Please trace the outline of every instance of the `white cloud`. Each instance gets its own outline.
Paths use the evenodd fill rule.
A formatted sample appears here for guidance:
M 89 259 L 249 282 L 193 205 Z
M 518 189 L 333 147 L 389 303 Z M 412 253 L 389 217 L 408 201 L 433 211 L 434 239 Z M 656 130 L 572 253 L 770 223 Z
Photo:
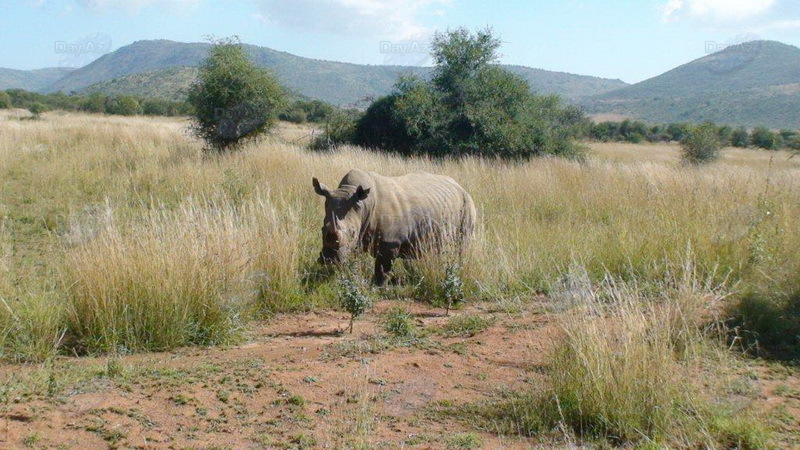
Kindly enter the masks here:
M 665 21 L 673 21 L 685 18 L 695 19 L 700 21 L 717 23 L 722 22 L 739 22 L 758 17 L 770 11 L 776 4 L 777 0 L 668 0 L 663 8 L 663 16 Z
M 429 30 L 421 24 L 421 17 L 426 14 L 439 16 L 443 11 L 433 8 L 437 6 L 445 6 L 450 4 L 450 0 L 294 0 L 290 2 L 285 0 L 256 0 L 261 10 L 261 19 L 283 26 L 299 29 L 305 31 L 332 34 L 382 36 L 395 39 L 405 39 L 429 34 Z
M 74 4 L 85 9 L 97 12 L 115 12 L 122 11 L 126 13 L 135 14 L 139 13 L 142 9 L 155 6 L 160 7 L 166 7 L 172 10 L 184 11 L 187 9 L 197 6 L 201 0 L 97 0 L 74 0 Z M 30 4 L 35 7 L 45 7 L 52 3 L 50 0 L 30 0 Z M 67 9 L 71 9 L 71 6 L 66 6 Z

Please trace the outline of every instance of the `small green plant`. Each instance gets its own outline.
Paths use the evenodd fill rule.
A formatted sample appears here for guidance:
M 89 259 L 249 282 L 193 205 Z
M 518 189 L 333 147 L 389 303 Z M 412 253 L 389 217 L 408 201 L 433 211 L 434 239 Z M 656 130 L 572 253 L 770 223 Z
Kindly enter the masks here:
M 448 440 L 447 447 L 451 449 L 475 449 L 480 448 L 483 444 L 482 440 L 476 433 L 459 433 L 451 436 Z
M 291 443 L 296 445 L 298 449 L 314 448 L 317 444 L 317 440 L 313 436 L 302 433 L 295 435 L 290 439 Z
M 448 323 L 441 328 L 440 334 L 441 334 L 447 337 L 471 337 L 476 335 L 485 330 L 492 325 L 493 320 L 489 318 L 485 318 L 477 315 L 459 315 L 449 319 Z
M 27 447 L 28 447 L 32 448 L 36 446 L 36 444 L 40 442 L 42 438 L 40 432 L 36 432 L 29 435 L 22 439 L 22 443 Z
M 122 363 L 120 358 L 116 356 L 112 356 L 107 359 L 106 370 L 106 375 L 110 378 L 116 378 L 123 374 L 124 370 Z
M 345 310 L 350 313 L 349 332 L 352 334 L 355 319 L 364 313 L 371 305 L 371 301 L 369 297 L 364 291 L 363 287 L 354 280 L 352 276 L 348 276 L 343 278 L 340 282 L 340 301 Z
M 183 394 L 179 394 L 173 397 L 172 396 L 172 401 L 177 405 L 182 405 L 180 406 L 186 405 L 190 402 L 190 398 Z
M 287 398 L 287 404 L 301 407 L 305 405 L 305 400 L 302 396 L 298 395 L 295 394 Z
M 416 333 L 416 328 L 413 322 L 413 318 L 411 314 L 407 309 L 400 307 L 394 307 L 386 315 L 384 325 L 386 332 L 396 337 L 413 337 Z
M 722 145 L 717 127 L 712 123 L 705 123 L 696 127 L 692 128 L 688 135 L 682 142 L 682 157 L 684 161 L 690 164 L 698 165 L 711 162 L 717 159 L 719 155 L 719 151 Z
M 444 299 L 446 306 L 446 315 L 449 315 L 449 311 L 455 306 L 465 301 L 464 287 L 464 283 L 460 275 L 460 265 L 456 263 L 448 266 L 446 272 L 442 287 Z

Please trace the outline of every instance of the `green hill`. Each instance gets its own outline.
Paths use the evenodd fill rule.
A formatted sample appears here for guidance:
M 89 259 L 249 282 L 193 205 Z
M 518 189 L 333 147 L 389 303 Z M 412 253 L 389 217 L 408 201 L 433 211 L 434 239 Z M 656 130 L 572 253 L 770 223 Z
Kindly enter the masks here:
M 69 73 L 72 69 L 58 68 L 48 68 L 32 70 L 20 70 L 0 68 L 0 90 L 4 90 L 14 88 L 24 89 L 30 91 L 39 91 L 52 85 L 58 80 L 62 78 Z
M 137 41 L 104 56 L 90 64 L 71 73 L 51 86 L 47 91 L 100 91 L 110 93 L 126 93 L 174 99 L 179 98 L 194 76 L 193 68 L 205 57 L 209 44 L 199 43 L 182 43 L 164 40 Z M 425 76 L 430 72 L 429 68 L 419 67 L 351 64 L 305 58 L 263 47 L 245 45 L 256 64 L 272 69 L 286 87 L 304 96 L 340 105 L 351 105 L 366 97 L 376 97 L 389 93 L 400 74 L 409 73 Z M 625 86 L 622 81 L 555 72 L 519 66 L 505 66 L 527 79 L 535 91 L 548 94 L 557 94 L 570 98 L 599 94 Z
M 185 100 L 187 89 L 197 76 L 197 67 L 176 66 L 164 69 L 159 69 L 128 75 L 99 82 L 78 90 L 79 93 L 99 92 L 110 95 L 133 95 L 146 98 L 157 98 L 175 101 Z
M 591 113 L 614 113 L 627 115 L 643 120 L 655 122 L 674 122 L 679 121 L 700 122 L 708 120 L 736 125 L 756 126 L 764 125 L 776 128 L 800 128 L 800 48 L 772 41 L 753 41 L 724 49 L 673 69 L 661 75 L 627 87 L 583 100 L 584 108 Z

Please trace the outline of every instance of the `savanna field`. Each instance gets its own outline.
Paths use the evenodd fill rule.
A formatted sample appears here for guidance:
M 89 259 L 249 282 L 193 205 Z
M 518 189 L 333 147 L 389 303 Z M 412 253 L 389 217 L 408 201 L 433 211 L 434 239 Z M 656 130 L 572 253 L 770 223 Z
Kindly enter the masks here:
M 323 152 L 306 149 L 314 130 L 307 126 L 280 123 L 275 132 L 229 155 L 210 155 L 187 133 L 187 119 L 106 116 L 52 112 L 30 121 L 11 111 L 0 119 L 0 418 L 0 445 L 7 447 L 424 448 L 521 448 L 577 445 L 658 448 L 785 448 L 799 445 L 800 383 L 796 362 L 800 285 L 800 158 L 780 151 L 725 149 L 719 161 L 699 168 L 681 164 L 678 144 L 589 143 L 585 162 L 545 157 L 517 163 L 473 158 L 443 161 L 403 158 L 346 146 Z M 465 260 L 455 266 L 446 253 L 398 264 L 398 284 L 379 289 L 369 286 L 373 260 L 364 254 L 337 272 L 317 266 L 323 207 L 311 184 L 312 176 L 332 187 L 353 167 L 393 176 L 419 170 L 451 176 L 473 195 L 479 214 L 478 234 Z M 353 334 L 341 332 L 350 320 L 339 301 L 343 278 L 354 280 L 374 306 L 355 321 Z M 447 316 L 441 300 L 455 279 L 466 300 Z

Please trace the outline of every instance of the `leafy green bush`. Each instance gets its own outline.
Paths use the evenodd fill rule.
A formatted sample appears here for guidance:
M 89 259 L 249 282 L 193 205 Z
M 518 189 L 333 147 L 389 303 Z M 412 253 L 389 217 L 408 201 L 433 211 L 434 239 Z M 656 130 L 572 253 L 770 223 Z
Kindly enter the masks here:
M 39 117 L 41 113 L 48 111 L 50 109 L 45 104 L 38 102 L 36 102 L 31 104 L 28 108 L 29 112 L 33 115 L 34 119 Z
M 452 307 L 465 302 L 464 283 L 460 275 L 460 266 L 457 264 L 453 264 L 446 267 L 445 278 L 443 282 L 442 290 L 446 307 L 446 314 L 449 315 L 449 312 Z
M 122 95 L 112 99 L 107 105 L 106 112 L 111 114 L 128 116 L 142 114 L 142 109 L 140 103 L 136 98 L 126 95 Z
M 12 107 L 11 99 L 9 95 L 4 91 L 0 91 L 0 109 L 7 109 Z
M 345 276 L 340 281 L 340 291 L 339 295 L 342 306 L 351 315 L 349 325 L 349 332 L 352 333 L 355 319 L 364 313 L 372 304 L 371 300 L 360 283 L 354 280 L 352 276 Z
M 717 128 L 713 123 L 706 123 L 699 126 L 693 127 L 686 138 L 681 142 L 682 150 L 682 157 L 684 161 L 696 165 L 710 162 L 716 160 L 719 155 L 719 151 L 722 145 Z
M 292 110 L 302 111 L 305 115 L 307 121 L 315 123 L 323 122 L 333 115 L 335 111 L 334 107 L 324 101 L 318 100 L 312 100 L 308 101 L 302 100 L 296 100 L 289 109 Z
M 327 150 L 332 148 L 341 143 L 346 143 L 353 142 L 356 131 L 357 123 L 361 113 L 355 110 L 350 109 L 346 110 L 337 110 L 329 117 L 325 125 L 325 131 L 314 139 L 311 143 L 311 148 L 317 150 Z
M 215 41 L 209 52 L 208 56 L 201 64 L 197 80 L 189 89 L 188 101 L 194 107 L 194 121 L 192 129 L 197 136 L 205 140 L 210 150 L 220 152 L 235 148 L 244 141 L 269 131 L 277 120 L 278 114 L 284 103 L 284 93 L 273 75 L 267 70 L 256 66 L 250 61 L 241 44 L 234 38 Z
M 731 145 L 735 147 L 745 148 L 750 144 L 750 139 L 749 135 L 747 131 L 744 127 L 740 127 L 732 132 L 731 139 Z
M 307 116 L 305 112 L 301 109 L 292 107 L 292 108 L 282 111 L 278 116 L 280 120 L 287 121 L 292 123 L 301 124 L 307 122 Z
M 671 123 L 667 128 L 667 133 L 670 137 L 670 140 L 674 141 L 679 142 L 686 138 L 690 132 L 691 126 L 685 123 Z
M 472 155 L 517 159 L 546 154 L 578 157 L 582 150 L 572 142 L 586 129 L 586 119 L 577 108 L 563 105 L 557 97 L 539 97 L 532 94 L 526 80 L 495 65 L 500 42 L 488 29 L 472 34 L 463 28 L 436 35 L 432 44 L 432 55 L 436 63 L 431 81 L 425 81 L 412 77 L 401 78 L 395 87 L 395 92 L 374 102 L 357 124 L 353 138 L 356 144 L 368 147 L 375 147 L 408 155 L 424 154 L 438 157 Z
M 779 138 L 775 133 L 765 127 L 757 127 L 752 131 L 750 139 L 752 144 L 758 147 L 771 150 L 779 149 Z

